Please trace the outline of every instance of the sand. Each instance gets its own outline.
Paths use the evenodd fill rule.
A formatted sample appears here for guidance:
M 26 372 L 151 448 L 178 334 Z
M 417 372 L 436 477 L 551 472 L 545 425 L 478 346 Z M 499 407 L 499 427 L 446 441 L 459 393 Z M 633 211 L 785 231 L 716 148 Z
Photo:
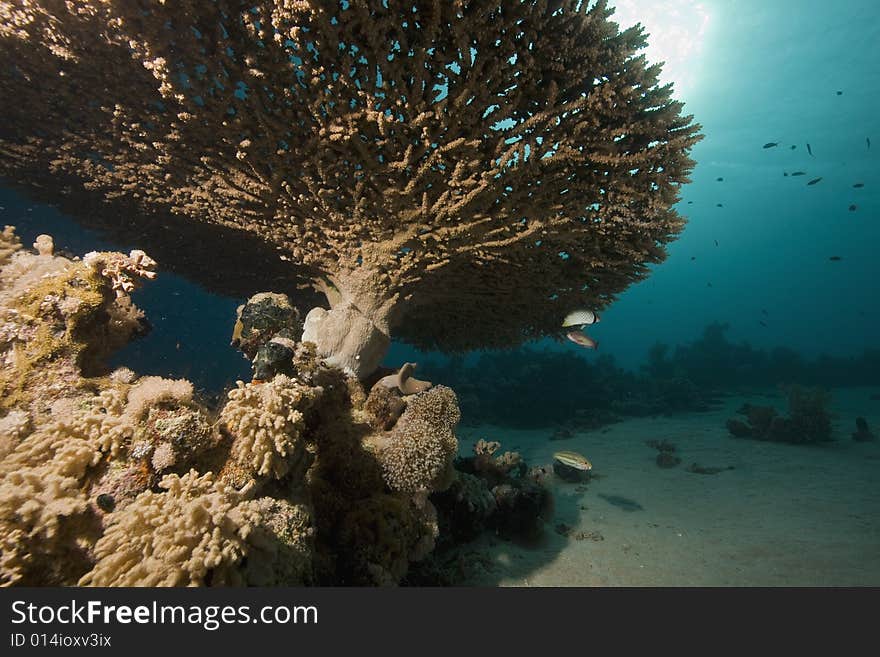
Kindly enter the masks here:
M 779 444 L 731 437 L 723 424 L 745 402 L 786 407 L 776 391 L 725 397 L 722 406 L 708 413 L 632 419 L 564 440 L 548 440 L 554 429 L 520 431 L 488 426 L 461 428 L 463 452 L 478 438 L 502 441 L 502 450 L 517 448 L 531 466 L 550 462 L 554 450 L 578 450 L 592 461 L 598 478 L 581 487 L 554 477 L 551 482 L 556 501 L 555 515 L 538 545 L 524 546 L 492 537 L 472 546 L 472 555 L 479 555 L 468 584 L 512 586 L 834 586 L 880 585 L 880 442 L 856 443 L 850 439 L 857 415 L 865 416 L 874 432 L 880 435 L 880 401 L 869 399 L 876 389 L 833 390 L 835 441 L 818 446 Z M 682 464 L 665 470 L 655 465 L 656 451 L 644 444 L 651 439 L 674 442 Z M 712 475 L 693 474 L 684 468 L 694 461 L 704 466 L 735 468 Z M 572 527 L 566 537 L 554 531 L 559 522 Z

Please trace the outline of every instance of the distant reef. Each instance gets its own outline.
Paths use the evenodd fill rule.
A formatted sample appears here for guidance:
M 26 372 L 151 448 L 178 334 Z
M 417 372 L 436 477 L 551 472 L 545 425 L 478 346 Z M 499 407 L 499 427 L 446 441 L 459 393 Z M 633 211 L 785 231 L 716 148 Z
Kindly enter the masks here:
M 831 400 L 829 393 L 821 389 L 809 389 L 798 386 L 792 386 L 787 390 L 788 404 L 788 416 L 781 415 L 774 407 L 746 404 L 737 411 L 744 419 L 728 418 L 726 425 L 732 436 L 740 438 L 751 438 L 759 440 L 800 444 L 815 444 L 832 440 L 832 420 L 829 408 Z
M 55 255 L 52 237 L 39 235 L 32 249 L 24 249 L 10 226 L 0 233 L 0 541 L 0 585 L 188 586 L 215 585 L 399 584 L 419 561 L 418 583 L 454 583 L 455 570 L 424 566 L 439 554 L 491 528 L 512 537 L 541 533 L 551 495 L 539 480 L 528 479 L 525 467 L 459 471 L 455 466 L 459 404 L 452 388 L 414 379 L 410 365 L 366 383 L 317 357 L 315 344 L 300 340 L 303 322 L 284 294 L 259 294 L 241 307 L 232 331 L 234 343 L 253 361 L 254 379 L 238 382 L 219 408 L 208 408 L 189 381 L 139 375 L 124 367 L 108 370 L 105 357 L 145 329 L 144 314 L 132 303 L 130 292 L 155 275 L 156 262 L 145 253 L 94 252 L 72 259 Z
M 700 386 L 733 387 L 740 386 L 774 386 L 780 384 L 796 384 L 829 387 L 868 386 L 880 384 L 880 348 L 866 349 L 861 355 L 849 357 L 820 356 L 813 359 L 807 359 L 791 348 L 780 346 L 768 350 L 755 348 L 747 342 L 733 343 L 726 336 L 729 324 L 714 321 L 705 328 L 701 337 L 689 344 L 680 345 L 671 350 L 669 346 L 661 343 L 655 344 L 649 352 L 645 373 L 654 378 L 683 376 Z
M 796 385 L 828 388 L 880 384 L 880 350 L 866 350 L 861 356 L 842 358 L 823 356 L 809 361 L 790 348 L 759 350 L 744 342 L 736 344 L 726 339 L 727 324 L 711 323 L 697 340 L 674 348 L 658 342 L 649 351 L 647 362 L 635 373 L 619 367 L 612 356 L 584 357 L 574 350 L 523 348 L 513 351 L 489 351 L 473 357 L 454 356 L 450 359 L 425 359 L 423 370 L 457 389 L 465 423 L 521 427 L 560 426 L 557 436 L 576 429 L 592 429 L 629 417 L 705 411 L 712 408 L 720 395 L 741 388 L 761 388 Z

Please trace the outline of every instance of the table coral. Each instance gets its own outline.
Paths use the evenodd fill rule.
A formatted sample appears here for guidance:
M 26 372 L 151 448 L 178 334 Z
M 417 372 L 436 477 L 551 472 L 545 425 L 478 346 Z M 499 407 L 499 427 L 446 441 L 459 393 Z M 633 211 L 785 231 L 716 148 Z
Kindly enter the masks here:
M 607 2 L 529 0 L 515 3 L 445 2 L 352 2 L 148 3 L 114 0 L 66 3 L 26 0 L 11 6 L 0 22 L 0 60 L 15 63 L 0 70 L 0 97 L 17 99 L 6 106 L 0 133 L 0 174 L 23 185 L 121 204 L 135 216 L 111 222 L 128 235 L 186 223 L 204 241 L 235 228 L 257 238 L 324 294 L 331 309 L 314 309 L 305 322 L 322 356 L 364 378 L 377 367 L 393 335 L 427 348 L 505 347 L 558 332 L 563 318 L 574 308 L 601 309 L 665 257 L 665 248 L 685 223 L 673 207 L 694 163 L 688 157 L 700 130 L 642 54 L 647 39 L 640 25 L 620 31 Z M 107 71 L 124 84 L 107 85 Z

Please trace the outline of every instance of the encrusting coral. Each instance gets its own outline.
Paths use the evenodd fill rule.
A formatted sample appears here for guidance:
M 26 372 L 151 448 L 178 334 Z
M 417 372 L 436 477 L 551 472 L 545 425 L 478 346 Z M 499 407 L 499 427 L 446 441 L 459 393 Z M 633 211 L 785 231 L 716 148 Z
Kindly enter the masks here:
M 0 137 L 0 174 L 23 185 L 135 207 L 137 220 L 111 222 L 128 235 L 181 223 L 206 238 L 239 229 L 266 242 L 326 296 L 331 309 L 315 308 L 305 319 L 305 336 L 329 362 L 364 378 L 378 366 L 393 334 L 419 346 L 455 349 L 508 346 L 558 332 L 562 318 L 574 308 L 600 309 L 665 257 L 665 248 L 685 223 L 672 207 L 694 163 L 687 157 L 699 130 L 640 52 L 647 42 L 640 26 L 619 30 L 606 1 L 538 0 L 498 4 L 472 1 L 382 3 L 365 1 L 151 3 L 114 0 L 69 3 L 23 0 L 0 12 L 0 98 L 17 99 L 4 105 Z M 107 84 L 108 71 L 122 84 Z M 175 215 L 170 222 L 150 218 Z

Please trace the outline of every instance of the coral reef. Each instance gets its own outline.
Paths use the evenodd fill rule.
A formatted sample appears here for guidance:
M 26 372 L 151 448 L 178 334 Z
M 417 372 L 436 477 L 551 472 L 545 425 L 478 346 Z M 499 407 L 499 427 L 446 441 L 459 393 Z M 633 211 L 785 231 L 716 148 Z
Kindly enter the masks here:
M 239 565 L 245 554 L 244 544 L 252 520 L 238 507 L 239 493 L 216 481 L 210 473 L 200 476 L 194 470 L 182 477 L 167 474 L 159 484 L 163 492 L 144 491 L 130 504 L 125 513 L 112 514 L 103 535 L 97 542 L 94 549 L 96 560 L 94 568 L 80 579 L 79 585 L 110 586 L 185 586 L 210 584 L 227 585 L 241 584 Z
M 768 350 L 757 349 L 745 342 L 734 344 L 725 335 L 729 328 L 727 324 L 715 322 L 707 326 L 700 337 L 691 343 L 676 346 L 674 350 L 662 343 L 654 344 L 648 355 L 648 361 L 642 370 L 650 377 L 657 380 L 682 377 L 702 388 L 719 388 L 728 389 L 738 386 L 774 386 L 781 382 L 796 383 L 806 386 L 820 386 L 824 387 L 874 385 L 880 382 L 880 349 L 866 349 L 860 356 L 846 357 L 821 356 L 809 361 L 788 347 L 778 347 Z
M 714 398 L 708 390 L 699 388 L 685 378 L 665 375 L 659 380 L 650 375 L 638 375 L 622 370 L 609 355 L 590 360 L 566 350 L 522 348 L 514 352 L 486 352 L 471 362 L 458 357 L 445 361 L 424 361 L 423 368 L 433 379 L 442 380 L 455 389 L 460 398 L 464 420 L 468 424 L 491 424 L 499 426 L 534 427 L 554 426 L 560 431 L 592 430 L 620 420 L 623 416 L 642 416 L 704 411 L 710 408 Z
M 0 175 L 46 193 L 53 189 L 91 209 L 99 198 L 126 210 L 107 222 L 128 235 L 189 232 L 197 255 L 168 247 L 160 256 L 211 270 L 213 253 L 199 245 L 238 228 L 245 236 L 236 246 L 268 243 L 296 275 L 324 293 L 331 310 L 317 309 L 306 318 L 306 336 L 330 363 L 364 377 L 377 366 L 392 334 L 424 347 L 505 347 L 557 331 L 563 317 L 575 307 L 601 308 L 665 257 L 665 248 L 685 224 L 673 207 L 694 163 L 687 157 L 699 130 L 659 78 L 661 68 L 638 55 L 647 42 L 640 26 L 620 31 L 605 1 L 521 2 L 503 6 L 471 2 L 393 3 L 348 2 L 153 3 L 146 6 L 121 0 L 66 3 L 31 0 L 11 6 L 0 25 L 0 59 L 14 64 L 0 69 L 0 96 L 18 101 L 6 104 L 0 134 Z M 125 84 L 106 85 L 107 70 Z M 266 268 L 280 274 L 277 261 Z
M 809 389 L 798 386 L 792 386 L 787 389 L 789 416 L 780 416 L 773 407 L 745 404 L 737 412 L 746 417 L 747 423 L 732 417 L 727 422 L 727 429 L 734 437 L 800 444 L 813 444 L 832 440 L 832 430 L 831 417 L 828 409 L 831 399 L 829 394 L 821 389 Z
M 454 433 L 460 414 L 455 393 L 444 385 L 401 396 L 401 386 L 376 385 L 369 398 L 358 379 L 318 358 L 314 344 L 295 342 L 288 358 L 291 374 L 275 373 L 265 380 L 237 383 L 218 410 L 204 407 L 189 381 L 138 375 L 124 367 L 111 371 L 98 358 L 108 350 L 94 345 L 115 330 L 119 340 L 132 334 L 108 310 L 122 304 L 136 314 L 129 297 L 131 274 L 150 260 L 104 252 L 82 262 L 50 254 L 43 239 L 43 256 L 22 250 L 10 229 L 2 239 L 9 246 L 0 275 L 0 298 L 5 330 L 0 357 L 13 366 L 25 363 L 23 381 L 14 366 L 3 371 L 4 394 L 0 408 L 0 585 L 209 585 L 398 584 L 412 564 L 430 556 L 440 538 L 439 516 L 429 496 L 457 481 L 453 465 L 458 443 Z M 239 345 L 255 355 L 295 323 L 296 313 L 281 295 L 257 295 L 264 313 L 238 312 Z M 281 317 L 279 322 L 255 320 L 253 315 Z M 47 339 L 53 348 L 37 349 Z
M 454 484 L 451 493 L 433 497 L 441 519 L 441 527 L 450 526 L 454 535 L 468 536 L 476 534 L 483 525 L 487 526 L 503 537 L 514 539 L 534 539 L 542 534 L 545 521 L 552 516 L 553 503 L 552 496 L 542 477 L 529 475 L 530 469 L 517 452 L 505 452 L 495 457 L 501 443 L 479 440 L 474 448 L 474 455 L 457 459 L 458 484 Z M 492 494 L 494 504 L 489 502 L 485 492 Z

